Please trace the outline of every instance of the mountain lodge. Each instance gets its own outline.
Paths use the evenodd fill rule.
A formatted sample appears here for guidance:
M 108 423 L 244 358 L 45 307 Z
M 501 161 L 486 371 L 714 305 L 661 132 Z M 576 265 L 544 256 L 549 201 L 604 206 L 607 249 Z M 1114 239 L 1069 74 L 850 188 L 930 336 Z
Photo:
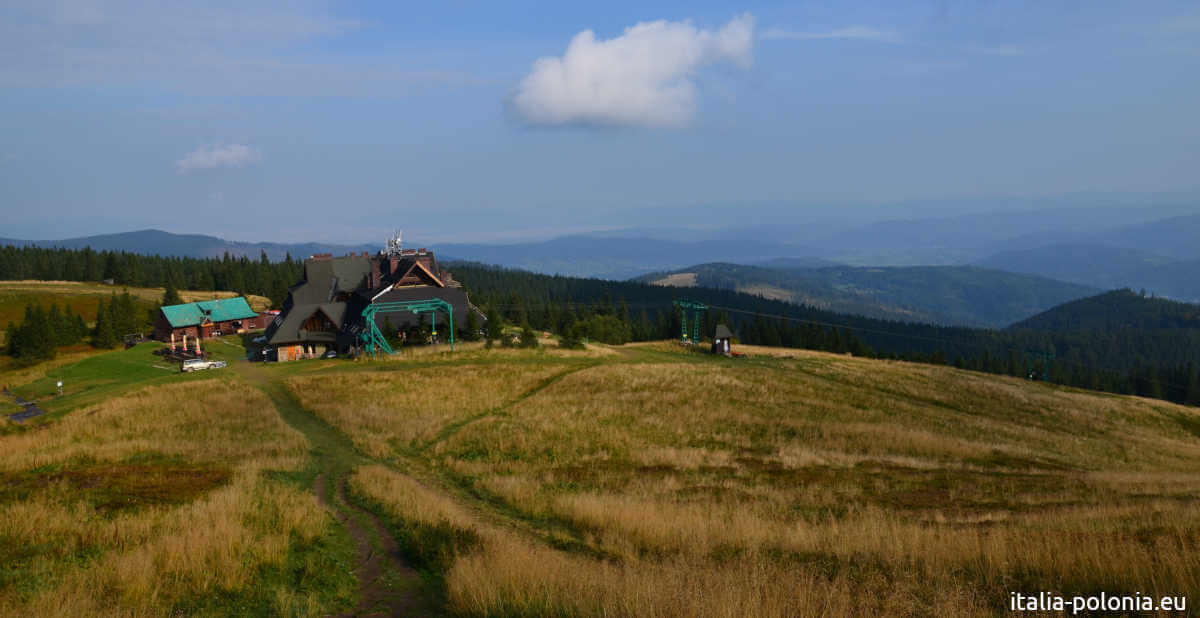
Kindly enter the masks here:
M 268 318 L 253 311 L 244 297 L 208 300 L 161 307 L 154 326 L 154 338 L 160 341 L 170 341 L 174 338 L 182 340 L 185 335 L 190 339 L 200 338 L 204 339 L 262 328 Z
M 291 287 L 281 313 L 269 325 L 265 334 L 267 344 L 274 347 L 279 361 L 317 357 L 330 350 L 345 355 L 357 345 L 364 325 L 362 313 L 369 304 L 437 298 L 451 304 L 457 327 L 463 326 L 468 311 L 475 311 L 482 323 L 485 319 L 469 301 L 466 293 L 447 271 L 440 269 L 433 252 L 423 249 L 401 249 L 398 236 L 389 240 L 387 249 L 374 256 L 364 253 L 337 257 L 327 254 L 312 255 L 304 264 L 304 280 Z M 401 329 L 421 323 L 416 314 L 406 311 L 376 313 L 375 322 L 382 329 L 386 323 Z

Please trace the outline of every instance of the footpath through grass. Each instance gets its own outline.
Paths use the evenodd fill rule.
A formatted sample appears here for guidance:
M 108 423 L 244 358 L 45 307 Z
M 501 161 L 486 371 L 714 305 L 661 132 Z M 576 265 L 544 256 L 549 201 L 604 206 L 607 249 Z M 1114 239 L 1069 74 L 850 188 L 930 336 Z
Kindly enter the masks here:
M 354 615 L 385 613 L 391 615 L 433 615 L 439 613 L 438 601 L 430 586 L 416 572 L 401 562 L 397 553 L 397 545 L 370 504 L 357 499 L 346 490 L 347 481 L 358 467 L 371 463 L 370 459 L 361 454 L 346 435 L 305 409 L 287 387 L 265 367 L 247 362 L 239 362 L 235 366 L 239 374 L 269 397 L 285 422 L 303 434 L 310 444 L 312 458 L 310 466 L 298 480 L 311 487 L 323 504 L 332 509 L 357 551 L 355 570 L 359 579 L 360 599 Z
M 603 356 L 570 355 L 554 350 L 466 350 L 452 357 L 335 365 L 326 370 L 289 372 L 287 385 L 303 405 L 329 422 L 382 465 L 363 466 L 352 477 L 352 488 L 389 513 L 389 522 L 416 559 L 439 575 L 449 611 L 467 615 L 997 615 L 1004 612 L 1008 590 L 1043 589 L 1075 594 L 1182 594 L 1200 582 L 1196 527 L 1200 519 L 1200 487 L 1194 473 L 1200 454 L 1196 410 L 1132 397 L 1117 397 L 949 368 L 794 350 L 775 350 L 737 359 L 715 358 L 666 342 L 620 347 Z

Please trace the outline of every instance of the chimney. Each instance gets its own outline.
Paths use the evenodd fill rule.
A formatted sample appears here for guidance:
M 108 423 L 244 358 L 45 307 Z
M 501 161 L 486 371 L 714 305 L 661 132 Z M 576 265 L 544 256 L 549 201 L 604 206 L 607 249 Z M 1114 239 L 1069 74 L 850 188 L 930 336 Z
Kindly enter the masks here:
M 371 259 L 370 289 L 377 289 L 381 286 L 382 276 L 381 270 L 382 268 L 382 259 Z

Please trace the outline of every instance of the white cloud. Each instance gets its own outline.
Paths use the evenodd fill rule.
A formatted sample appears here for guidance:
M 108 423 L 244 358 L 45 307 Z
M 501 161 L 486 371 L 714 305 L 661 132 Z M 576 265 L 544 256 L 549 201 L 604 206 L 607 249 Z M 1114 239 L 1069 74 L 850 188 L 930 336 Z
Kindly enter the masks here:
M 181 174 L 199 170 L 226 167 L 241 167 L 261 162 L 263 156 L 256 148 L 242 144 L 230 144 L 226 145 L 206 146 L 199 147 L 186 155 L 176 163 L 176 171 Z
M 655 21 L 639 23 L 626 29 L 622 35 L 608 40 L 598 40 L 590 29 L 573 36 L 563 56 L 539 58 L 519 85 L 511 100 L 513 108 L 527 123 L 540 125 L 592 124 L 597 125 L 671 127 L 684 126 L 692 120 L 695 109 L 695 74 L 701 67 L 726 60 L 748 69 L 752 61 L 754 17 L 744 13 L 716 31 L 696 29 L 690 22 Z
M 896 33 L 864 26 L 853 26 L 830 31 L 818 32 L 807 32 L 793 31 L 777 28 L 771 28 L 762 33 L 761 38 L 769 40 L 773 39 L 798 40 L 847 39 L 870 40 L 893 42 L 898 42 L 899 38 Z

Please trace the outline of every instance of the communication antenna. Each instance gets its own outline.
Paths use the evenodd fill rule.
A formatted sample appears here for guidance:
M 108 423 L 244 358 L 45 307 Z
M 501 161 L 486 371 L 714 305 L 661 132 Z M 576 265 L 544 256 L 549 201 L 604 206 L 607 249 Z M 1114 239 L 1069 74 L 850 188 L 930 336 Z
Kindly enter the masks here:
M 402 252 L 402 230 L 397 229 L 392 237 L 387 240 L 386 247 L 386 253 L 389 255 L 400 255 Z

